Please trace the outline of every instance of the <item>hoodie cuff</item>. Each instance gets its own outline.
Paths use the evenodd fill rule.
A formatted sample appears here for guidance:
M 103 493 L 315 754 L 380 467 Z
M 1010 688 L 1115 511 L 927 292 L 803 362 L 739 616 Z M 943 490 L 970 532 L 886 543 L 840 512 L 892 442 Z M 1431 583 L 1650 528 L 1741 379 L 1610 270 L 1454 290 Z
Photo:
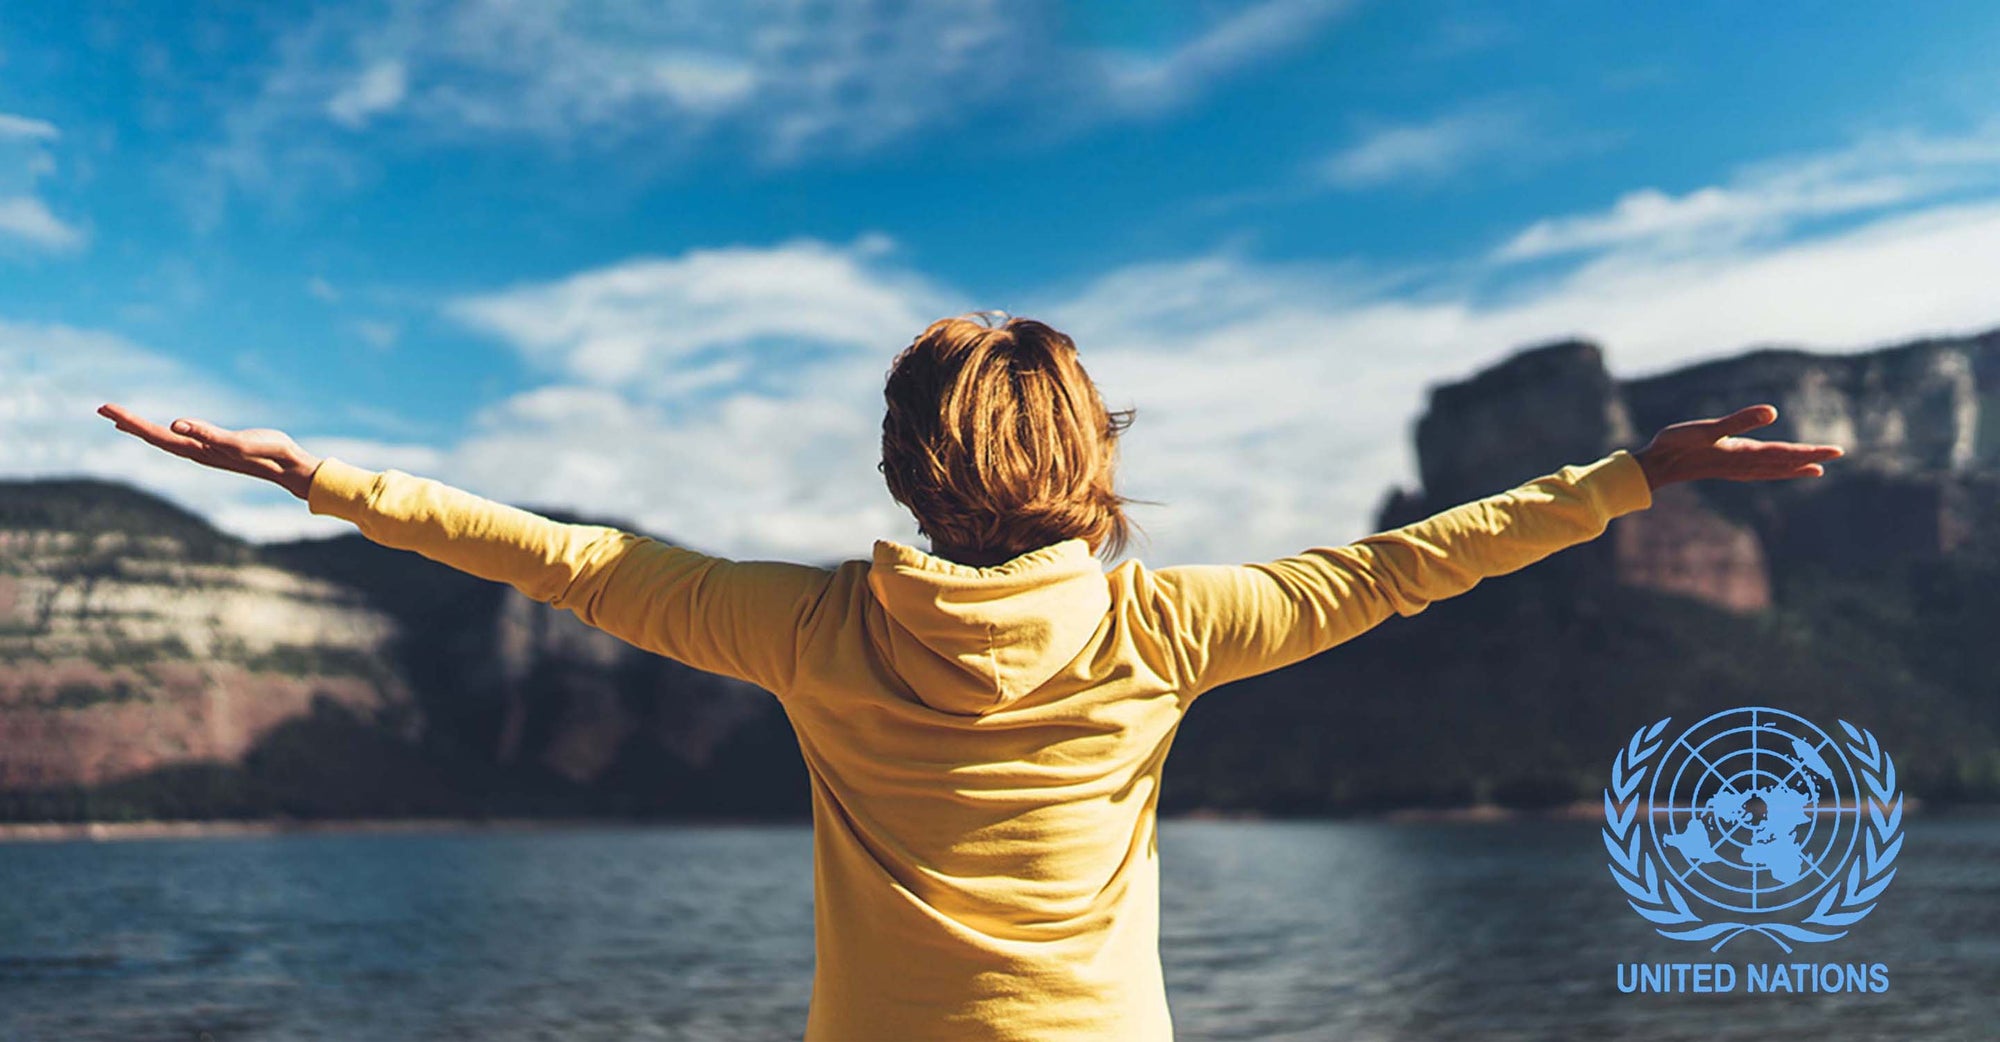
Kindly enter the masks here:
M 333 457 L 323 457 L 313 474 L 308 490 L 307 503 L 310 514 L 329 515 L 352 521 L 356 520 L 369 510 L 381 474 L 354 465 Z
M 1624 449 L 1619 449 L 1583 468 L 1578 480 L 1602 504 L 1608 519 L 1651 507 L 1652 490 L 1642 466 L 1632 453 Z

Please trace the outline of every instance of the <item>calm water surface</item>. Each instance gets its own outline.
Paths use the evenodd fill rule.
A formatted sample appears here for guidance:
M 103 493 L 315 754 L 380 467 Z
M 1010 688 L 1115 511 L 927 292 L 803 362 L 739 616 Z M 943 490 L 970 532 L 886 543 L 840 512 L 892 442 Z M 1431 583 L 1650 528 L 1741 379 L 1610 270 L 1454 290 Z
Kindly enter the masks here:
M 810 832 L 796 827 L 662 827 L 446 834 L 320 834 L 180 840 L 0 844 L 0 1040 L 797 1039 L 803 1031 L 812 968 Z M 1607 873 L 1596 829 L 1586 824 L 1433 825 L 1167 822 L 1163 826 L 1163 953 L 1179 1039 L 1810 1039 L 2000 1039 L 2000 818 L 1913 820 L 1896 880 L 1876 913 L 1845 939 L 1788 960 L 1886 962 L 1892 988 L 1875 995 L 1622 995 L 1613 980 L 1620 961 L 1784 960 L 1764 939 L 1742 937 L 1718 954 L 1656 937 L 1622 902 Z

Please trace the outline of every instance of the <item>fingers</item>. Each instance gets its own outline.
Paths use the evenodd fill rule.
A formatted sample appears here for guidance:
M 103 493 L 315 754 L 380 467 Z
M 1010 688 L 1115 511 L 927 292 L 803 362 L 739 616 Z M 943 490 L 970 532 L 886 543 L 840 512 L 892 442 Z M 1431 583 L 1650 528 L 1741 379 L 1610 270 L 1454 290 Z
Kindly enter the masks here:
M 1714 446 L 1712 475 L 1730 480 L 1757 481 L 1823 476 L 1823 463 L 1844 456 L 1844 448 L 1833 445 L 1759 441 L 1754 439 L 1731 437 L 1720 441 Z
M 1778 417 L 1777 408 L 1768 404 L 1758 404 L 1741 409 L 1726 416 L 1709 421 L 1708 432 L 1718 439 L 1739 434 L 1771 424 Z
M 205 421 L 189 418 L 176 419 L 171 426 L 172 430 L 194 438 L 206 444 L 214 444 L 227 440 L 229 433 L 214 425 Z
M 208 444 L 199 438 L 175 433 L 167 428 L 147 420 L 116 404 L 106 403 L 97 410 L 99 414 L 111 419 L 119 430 L 133 434 L 159 448 L 185 456 L 203 448 Z
M 1808 464 L 1800 467 L 1788 469 L 1762 469 L 1727 475 L 1728 479 L 1738 481 L 1771 481 L 1821 477 L 1824 473 L 1824 468 L 1818 464 Z
M 129 432 L 155 446 L 202 465 L 277 482 L 304 498 L 293 483 L 287 483 L 288 467 L 295 467 L 302 457 L 297 448 L 282 432 L 269 430 L 233 431 L 189 416 L 176 419 L 169 427 L 153 423 L 114 403 L 104 403 L 96 411 L 114 422 L 120 430 Z
M 1715 476 L 1736 481 L 1765 481 L 1824 476 L 1824 466 L 1817 462 L 1802 462 L 1795 458 L 1779 457 L 1763 459 L 1739 461 Z
M 106 403 L 97 410 L 99 414 L 113 420 L 119 429 L 135 435 L 157 447 L 188 459 L 211 465 L 225 465 L 222 461 L 241 455 L 241 447 L 236 441 L 238 435 L 208 422 L 191 418 L 179 418 L 169 427 L 154 423 L 114 403 Z
M 1732 437 L 1721 441 L 1717 447 L 1728 453 L 1753 455 L 1761 459 L 1783 459 L 1800 464 L 1834 459 L 1844 455 L 1844 448 L 1834 445 L 1768 441 Z

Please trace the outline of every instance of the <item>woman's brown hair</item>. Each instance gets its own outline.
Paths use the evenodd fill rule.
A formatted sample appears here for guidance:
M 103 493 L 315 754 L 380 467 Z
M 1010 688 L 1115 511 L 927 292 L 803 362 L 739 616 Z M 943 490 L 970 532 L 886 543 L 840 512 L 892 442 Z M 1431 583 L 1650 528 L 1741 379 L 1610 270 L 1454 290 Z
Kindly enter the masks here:
M 1072 338 L 1039 321 L 1012 316 L 996 327 L 960 315 L 933 323 L 895 359 L 886 381 L 881 468 L 893 497 L 913 512 L 921 533 L 940 546 L 1013 556 L 1070 538 L 1081 538 L 1108 560 L 1125 550 L 1133 526 L 1122 509 L 1129 500 L 1114 491 L 1117 440 L 1133 419 L 1133 410 L 1109 411 L 1080 362 Z

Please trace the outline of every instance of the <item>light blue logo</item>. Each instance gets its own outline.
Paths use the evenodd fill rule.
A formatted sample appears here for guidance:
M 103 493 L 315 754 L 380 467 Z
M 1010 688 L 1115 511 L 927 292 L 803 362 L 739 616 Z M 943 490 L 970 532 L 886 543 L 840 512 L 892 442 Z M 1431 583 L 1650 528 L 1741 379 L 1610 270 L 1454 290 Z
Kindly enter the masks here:
M 1747 707 L 1712 714 L 1670 740 L 1662 737 L 1671 717 L 1637 731 L 1614 760 L 1611 784 L 1605 791 L 1604 841 L 1612 859 L 1608 867 L 1633 908 L 1669 939 L 1713 942 L 1712 952 L 1744 932 L 1765 935 L 1789 954 L 1791 944 L 1833 941 L 1869 914 L 1892 879 L 1903 839 L 1902 803 L 1893 763 L 1871 733 L 1840 720 L 1845 739 L 1839 741 L 1800 716 L 1773 708 Z

